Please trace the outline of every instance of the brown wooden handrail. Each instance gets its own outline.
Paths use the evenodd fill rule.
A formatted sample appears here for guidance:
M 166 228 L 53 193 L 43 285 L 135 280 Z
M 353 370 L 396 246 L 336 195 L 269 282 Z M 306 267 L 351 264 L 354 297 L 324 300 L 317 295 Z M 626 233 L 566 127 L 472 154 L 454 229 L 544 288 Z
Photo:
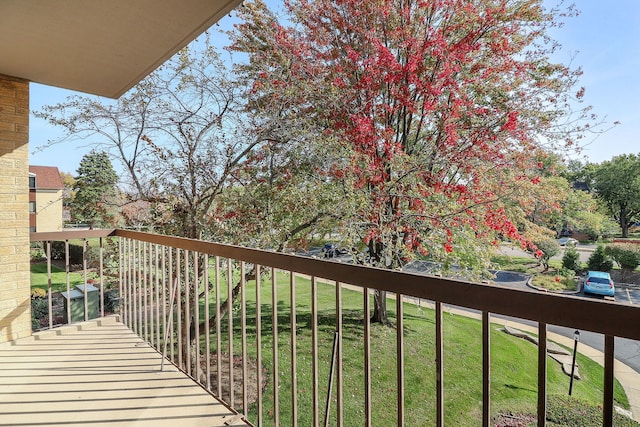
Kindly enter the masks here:
M 521 290 L 495 285 L 469 282 L 458 280 L 329 261 L 301 256 L 178 237 L 119 229 L 111 230 L 79 230 L 59 232 L 31 233 L 31 241 L 39 241 L 116 236 L 234 259 L 361 287 L 383 290 L 404 295 L 533 321 L 579 329 L 640 341 L 640 307 L 613 302 L 587 299 L 579 297 L 540 292 L 533 290 Z
M 357 286 L 377 289 L 468 308 L 535 321 L 637 340 L 640 340 L 640 328 L 636 327 L 640 320 L 640 307 L 613 302 L 587 299 L 580 297 L 541 292 L 533 290 L 521 290 L 495 285 L 476 283 L 399 271 L 388 270 L 323 260 L 300 256 L 175 237 L 121 230 L 115 230 L 114 235 L 136 239 L 245 261 Z

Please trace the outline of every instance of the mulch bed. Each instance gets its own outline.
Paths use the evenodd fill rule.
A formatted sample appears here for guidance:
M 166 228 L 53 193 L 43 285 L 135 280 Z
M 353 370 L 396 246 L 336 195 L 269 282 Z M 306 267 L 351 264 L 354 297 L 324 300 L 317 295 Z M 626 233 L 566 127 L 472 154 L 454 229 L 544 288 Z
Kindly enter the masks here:
M 494 422 L 494 427 L 524 427 L 528 426 L 537 421 L 537 415 L 525 414 L 499 413 Z

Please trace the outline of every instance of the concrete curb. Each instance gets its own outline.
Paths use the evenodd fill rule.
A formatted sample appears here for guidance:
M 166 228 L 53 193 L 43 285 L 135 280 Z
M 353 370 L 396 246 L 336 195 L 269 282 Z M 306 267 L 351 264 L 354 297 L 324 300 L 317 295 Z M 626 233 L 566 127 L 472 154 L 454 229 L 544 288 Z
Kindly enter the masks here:
M 579 293 L 580 291 L 580 281 L 578 281 L 576 288 L 576 290 L 572 291 L 549 291 L 548 289 L 534 286 L 532 283 L 534 276 L 532 275 L 527 279 L 526 284 L 526 286 L 530 288 L 540 292 L 551 293 L 555 293 L 565 295 L 574 295 Z

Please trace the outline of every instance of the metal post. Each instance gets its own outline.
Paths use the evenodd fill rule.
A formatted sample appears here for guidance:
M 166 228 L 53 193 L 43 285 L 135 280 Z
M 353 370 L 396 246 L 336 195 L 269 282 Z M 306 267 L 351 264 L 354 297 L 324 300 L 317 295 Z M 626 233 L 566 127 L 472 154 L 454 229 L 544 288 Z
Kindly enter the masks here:
M 330 368 L 329 375 L 329 381 L 326 400 L 325 405 L 325 409 L 324 426 L 327 427 L 329 426 L 329 422 L 330 406 L 332 390 L 333 382 L 333 375 L 334 369 L 336 362 L 336 358 L 338 347 L 339 332 L 335 330 L 334 335 L 333 348 L 332 352 Z
M 572 390 L 575 370 L 576 362 L 577 345 L 579 341 L 580 333 L 577 329 L 574 333 L 574 345 L 572 361 L 571 376 L 570 374 L 569 396 L 573 395 L 572 394 Z

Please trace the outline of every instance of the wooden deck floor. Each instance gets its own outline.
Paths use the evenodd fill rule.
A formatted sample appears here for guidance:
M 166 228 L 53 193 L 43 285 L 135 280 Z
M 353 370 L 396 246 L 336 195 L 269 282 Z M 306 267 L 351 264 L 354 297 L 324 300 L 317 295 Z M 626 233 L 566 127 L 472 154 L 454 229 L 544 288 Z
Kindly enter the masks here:
M 106 426 L 243 426 L 247 425 L 196 383 L 169 363 L 165 363 L 164 371 L 160 371 L 162 356 L 147 345 L 132 331 L 113 317 L 34 334 L 31 338 L 0 344 L 0 426 L 71 426 L 75 425 Z

